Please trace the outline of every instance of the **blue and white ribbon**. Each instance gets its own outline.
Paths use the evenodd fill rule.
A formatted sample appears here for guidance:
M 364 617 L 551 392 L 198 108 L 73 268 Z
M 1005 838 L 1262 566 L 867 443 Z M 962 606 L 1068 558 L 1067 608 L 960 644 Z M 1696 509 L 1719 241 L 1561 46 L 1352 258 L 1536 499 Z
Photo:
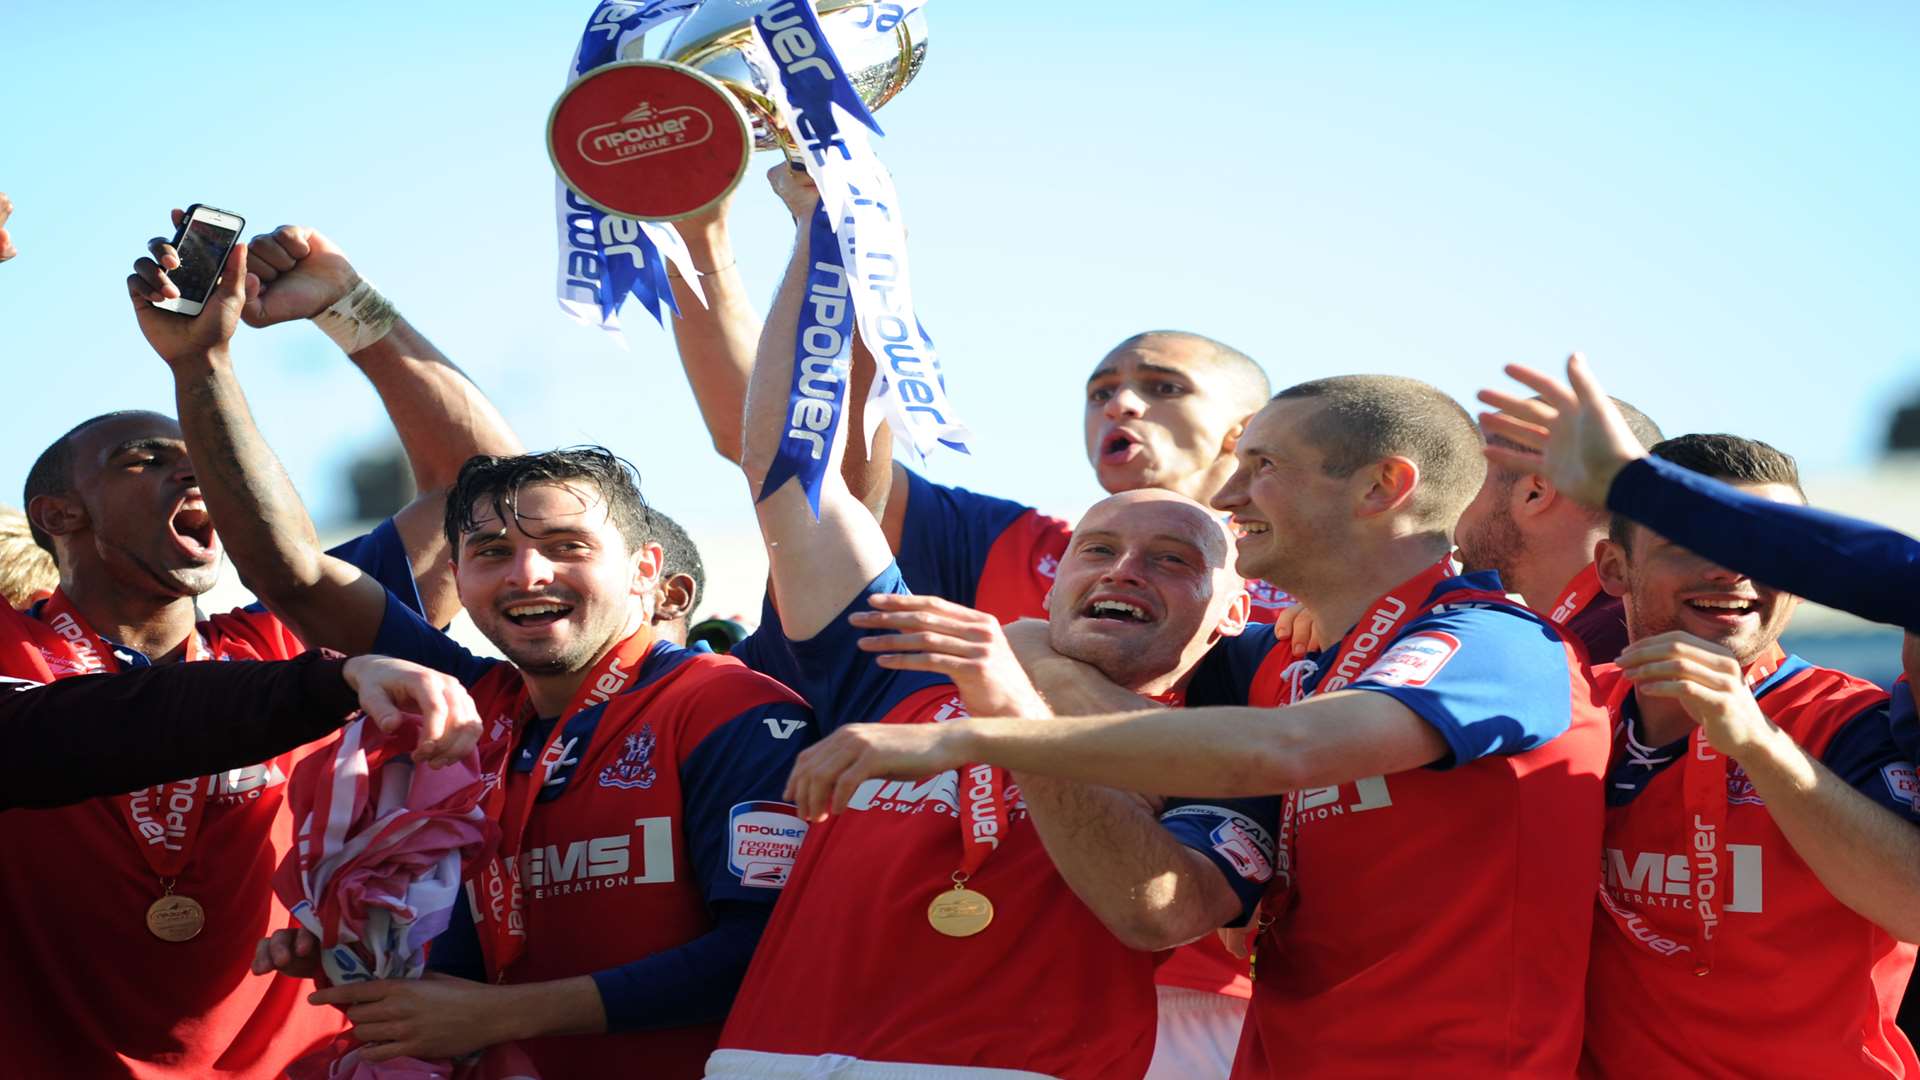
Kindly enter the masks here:
M 816 219 L 812 252 L 817 273 L 834 245 L 846 275 L 860 337 L 874 353 L 878 371 L 869 398 L 869 425 L 886 419 L 901 442 L 922 459 L 939 444 L 964 452 L 970 435 L 948 402 L 936 350 L 915 313 L 907 257 L 905 223 L 891 176 L 874 152 L 865 129 L 882 134 L 837 58 L 808 0 L 773 0 L 753 17 L 759 49 L 748 49 L 747 59 L 776 105 L 780 123 L 801 152 L 802 162 L 821 194 L 825 217 L 832 227 L 834 244 L 825 243 Z M 827 429 L 836 431 L 845 406 L 845 378 L 840 379 L 831 400 L 816 398 L 803 383 L 806 337 L 820 328 L 808 320 L 811 304 L 803 306 L 788 416 L 806 409 L 829 409 Z M 817 512 L 819 484 L 827 462 L 812 459 L 813 433 L 790 428 L 781 450 Z M 885 5 L 893 19 L 883 29 L 875 18 L 866 33 L 887 32 L 921 5 Z M 762 492 L 774 490 L 771 475 Z
M 796 334 L 793 378 L 786 418 L 788 425 L 761 487 L 761 499 L 779 489 L 790 477 L 799 476 L 814 515 L 818 517 L 821 486 L 844 413 L 854 319 L 849 282 L 831 220 L 823 206 L 816 206 L 810 226 L 810 266 Z
M 555 194 L 560 257 L 556 290 L 560 305 L 574 320 L 602 327 L 620 340 L 618 313 L 629 296 L 635 297 L 663 325 L 666 310 L 677 310 L 665 267 L 670 260 L 681 269 L 682 277 L 704 302 L 690 259 L 678 234 L 664 225 L 607 214 L 583 200 L 556 175 Z M 591 16 L 569 71 L 569 82 L 620 57 L 624 48 L 658 26 L 681 18 L 700 5 L 700 0 L 653 0 L 637 3 L 602 1 Z

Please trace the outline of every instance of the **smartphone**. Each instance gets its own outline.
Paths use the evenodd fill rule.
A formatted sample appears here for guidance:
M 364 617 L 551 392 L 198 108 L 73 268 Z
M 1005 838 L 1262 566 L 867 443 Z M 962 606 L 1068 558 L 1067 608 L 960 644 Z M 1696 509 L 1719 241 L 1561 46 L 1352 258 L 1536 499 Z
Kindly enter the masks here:
M 244 227 L 244 219 L 237 215 L 195 203 L 187 209 L 172 242 L 181 266 L 168 272 L 168 276 L 181 293 L 179 298 L 156 302 L 153 306 L 189 316 L 199 315 L 211 290 L 219 279 L 226 259 Z

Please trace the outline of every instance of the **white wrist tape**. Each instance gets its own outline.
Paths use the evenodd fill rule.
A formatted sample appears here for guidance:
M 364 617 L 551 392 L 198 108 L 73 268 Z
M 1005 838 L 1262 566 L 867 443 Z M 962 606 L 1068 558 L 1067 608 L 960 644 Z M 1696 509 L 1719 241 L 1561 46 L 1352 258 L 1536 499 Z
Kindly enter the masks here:
M 387 335 L 397 318 L 397 312 L 391 303 L 368 281 L 361 278 L 347 294 L 326 310 L 314 315 L 312 321 L 345 352 L 351 355 L 379 341 Z

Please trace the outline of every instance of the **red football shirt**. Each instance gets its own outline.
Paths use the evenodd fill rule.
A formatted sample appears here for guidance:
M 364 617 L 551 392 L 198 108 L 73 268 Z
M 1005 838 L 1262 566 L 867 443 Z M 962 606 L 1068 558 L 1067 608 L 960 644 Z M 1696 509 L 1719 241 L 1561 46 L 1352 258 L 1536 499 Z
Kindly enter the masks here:
M 272 871 L 291 843 L 291 822 L 283 811 L 285 778 L 304 749 L 254 766 L 202 779 L 207 805 L 195 845 L 174 890 L 203 904 L 206 928 L 189 942 L 159 940 L 146 928 L 145 911 L 164 891 L 138 846 L 116 799 L 95 799 L 65 808 L 0 814 L 0 911 L 0 957 L 0 1041 L 8 1074 L 22 1077 L 273 1078 L 291 1061 L 335 1036 L 344 1026 L 340 1012 L 305 1004 L 312 982 L 248 973 L 258 939 L 291 923 L 271 887 Z M 238 611 L 198 625 L 210 659 L 287 659 L 305 650 L 292 634 L 270 615 Z M 55 678 L 78 674 L 66 641 L 33 614 L 0 607 L 0 641 L 40 645 Z M 92 646 L 101 657 L 112 653 L 111 645 L 95 637 Z
M 1727 768 L 1723 905 L 1708 974 L 1696 976 L 1691 956 L 1699 922 L 1691 895 L 1690 812 L 1684 794 L 1685 743 L 1650 750 L 1638 744 L 1638 708 L 1617 668 L 1597 672 L 1618 720 L 1615 755 L 1608 782 L 1604 871 L 1607 894 L 1651 935 L 1680 947 L 1678 955 L 1658 955 L 1635 940 L 1604 910 L 1594 919 L 1583 1074 L 1597 1077 L 1706 1076 L 1884 1077 L 1920 1075 L 1920 1062 L 1894 1020 L 1915 961 L 1915 946 L 1901 943 L 1835 898 L 1797 854 L 1738 765 Z M 1920 822 L 1914 767 L 1892 737 L 1887 693 L 1867 682 L 1775 654 L 1768 662 L 1780 667 L 1754 688 L 1763 713 L 1851 785 L 1911 823 Z

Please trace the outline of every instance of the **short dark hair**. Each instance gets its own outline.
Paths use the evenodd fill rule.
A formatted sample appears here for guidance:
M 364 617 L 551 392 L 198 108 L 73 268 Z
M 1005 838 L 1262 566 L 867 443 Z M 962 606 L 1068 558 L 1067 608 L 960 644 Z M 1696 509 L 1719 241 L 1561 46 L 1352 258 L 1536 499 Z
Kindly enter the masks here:
M 684 573 L 692 578 L 694 587 L 687 609 L 689 614 L 696 610 L 699 600 L 705 589 L 706 577 L 700 552 L 690 536 L 678 522 L 659 510 L 649 508 L 649 520 L 653 533 L 653 540 L 661 545 L 663 554 L 661 572 L 662 579 Z
M 1273 401 L 1316 399 L 1323 407 L 1306 422 L 1301 435 L 1323 454 L 1325 474 L 1341 479 L 1368 465 L 1393 455 L 1408 458 L 1418 467 L 1425 499 L 1416 491 L 1417 511 L 1426 522 L 1451 528 L 1476 495 L 1486 474 L 1479 430 L 1470 415 L 1455 400 L 1433 386 L 1412 378 L 1386 375 L 1347 375 L 1314 380 L 1286 388 Z
M 518 494 L 528 485 L 545 483 L 568 484 L 583 482 L 592 485 L 606 502 L 609 518 L 631 551 L 637 551 L 652 538 L 649 510 L 640 494 L 638 472 L 631 463 L 600 446 L 582 446 L 508 457 L 477 455 L 465 461 L 447 497 L 444 515 L 444 531 L 457 561 L 462 535 L 477 528 L 475 506 L 484 504 L 504 522 L 516 519 Z
M 1208 352 L 1208 359 L 1224 377 L 1228 387 L 1228 396 L 1242 400 L 1249 414 L 1257 411 L 1272 393 L 1269 377 L 1259 363 L 1242 351 L 1211 337 L 1190 331 L 1162 329 L 1134 334 L 1114 347 L 1109 354 L 1141 345 L 1153 339 L 1168 339 L 1186 342 L 1197 346 Z
M 1791 456 L 1766 443 L 1730 434 L 1717 433 L 1683 435 L 1660 442 L 1650 448 L 1650 454 L 1701 475 L 1740 485 L 1779 484 L 1791 487 L 1804 504 L 1805 497 L 1796 463 Z M 1628 546 L 1632 520 L 1620 515 L 1613 515 L 1609 531 L 1610 540 L 1624 547 Z
M 30 534 L 35 543 L 50 554 L 57 554 L 51 537 L 45 533 L 33 522 L 30 509 L 33 500 L 41 495 L 58 496 L 71 492 L 74 486 L 73 457 L 73 444 L 79 435 L 99 424 L 133 415 L 155 415 L 146 410 L 120 410 L 98 415 L 81 422 L 60 436 L 39 455 L 30 468 L 24 485 L 22 507 L 27 510 Z

